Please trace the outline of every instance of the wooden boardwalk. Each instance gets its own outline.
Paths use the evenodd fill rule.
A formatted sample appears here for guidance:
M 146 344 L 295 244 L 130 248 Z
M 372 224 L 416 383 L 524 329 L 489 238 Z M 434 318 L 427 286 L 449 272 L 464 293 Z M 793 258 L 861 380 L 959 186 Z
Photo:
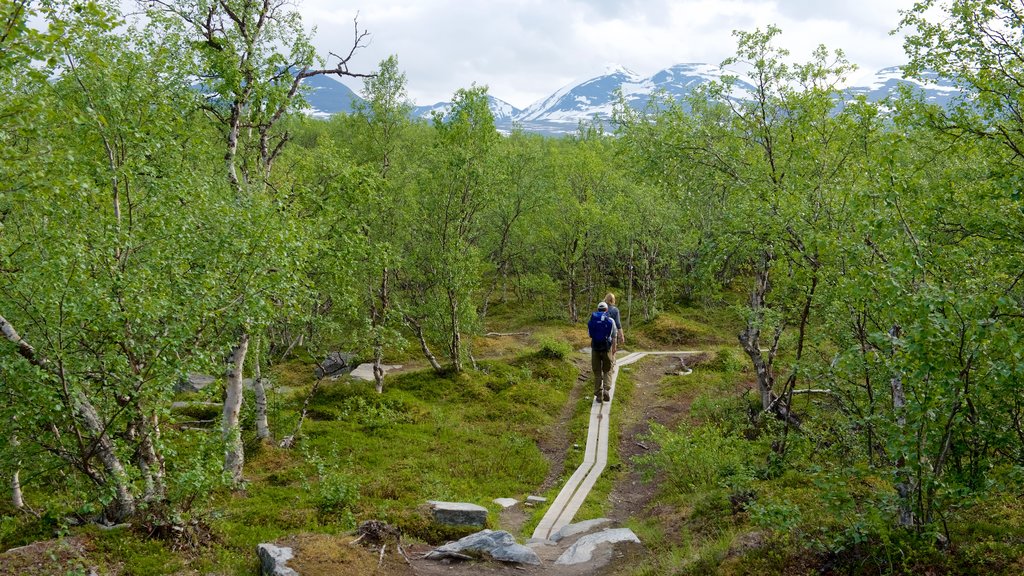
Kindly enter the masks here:
M 610 393 L 612 400 L 602 403 L 592 401 L 586 446 L 583 461 L 563 487 L 536 528 L 532 536 L 535 539 L 548 539 L 564 526 L 570 524 L 606 466 L 607 462 L 610 414 L 614 398 L 616 382 L 619 368 L 635 362 L 648 355 L 694 354 L 700 351 L 660 351 L 656 352 L 634 352 L 617 359 L 610 375 L 611 379 Z

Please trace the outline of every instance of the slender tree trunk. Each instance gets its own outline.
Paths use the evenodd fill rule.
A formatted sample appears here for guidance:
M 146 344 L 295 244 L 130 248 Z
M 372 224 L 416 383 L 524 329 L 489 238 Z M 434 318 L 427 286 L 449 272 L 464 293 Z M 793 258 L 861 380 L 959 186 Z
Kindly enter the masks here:
M 138 450 L 138 462 L 145 481 L 145 488 L 142 499 L 147 502 L 156 502 L 164 499 L 166 492 L 166 486 L 165 481 L 166 473 L 164 460 L 159 454 L 156 448 L 156 443 L 159 439 L 158 418 L 155 414 L 147 425 L 145 419 L 140 418 L 136 429 L 140 435 L 140 442 Z
M 575 272 L 575 268 L 570 270 L 568 286 L 568 309 L 570 322 L 574 324 L 578 322 L 579 318 L 578 299 L 578 287 Z
M 20 480 L 20 462 L 13 474 L 11 483 L 12 497 L 12 505 L 15 509 L 20 510 L 24 508 L 24 503 Z
M 442 371 L 442 367 L 430 350 L 427 344 L 421 323 L 417 321 L 409 315 L 405 315 L 405 320 L 415 331 L 425 357 L 428 361 L 433 369 L 438 372 Z
M 128 476 L 118 456 L 113 442 L 107 433 L 105 424 L 83 391 L 79 390 L 74 393 L 74 408 L 81 421 L 94 439 L 92 448 L 99 457 L 107 474 L 106 482 L 111 483 L 114 490 L 114 502 L 106 508 L 109 519 L 115 522 L 122 522 L 134 514 L 136 509 L 136 502 L 131 490 Z
M 222 425 L 222 437 L 225 444 L 225 450 L 224 469 L 236 483 L 241 482 L 244 460 L 244 452 L 239 421 L 239 414 L 243 398 L 242 379 L 242 371 L 249 343 L 249 335 L 244 333 L 230 355 L 226 386 L 226 396 L 224 405 Z
M 305 399 L 301 410 L 299 418 L 294 429 L 293 434 L 285 437 L 280 444 L 280 448 L 293 448 L 295 443 L 299 437 L 304 420 L 308 412 L 309 405 L 312 399 L 318 390 L 323 377 L 316 379 L 309 393 Z M 323 366 L 321 364 L 319 374 L 324 374 Z
M 631 239 L 630 246 L 630 254 L 628 266 L 627 306 L 626 328 L 631 329 L 632 306 L 633 296 L 634 272 L 635 268 L 634 261 L 634 243 Z
M 236 101 L 232 104 L 227 141 L 227 147 L 225 155 L 225 161 L 228 173 L 229 182 L 236 191 L 240 190 L 240 182 L 237 173 L 236 162 L 236 158 L 242 110 L 242 104 Z
M 915 521 L 913 509 L 913 500 L 914 486 L 909 472 L 906 468 L 906 458 L 901 449 L 895 463 L 896 467 L 896 490 L 899 497 L 899 517 L 898 522 L 901 527 L 910 527 L 914 525 Z M 902 373 L 896 372 L 890 381 L 893 405 L 893 411 L 901 441 L 904 436 L 906 425 L 906 418 L 905 414 L 906 398 L 902 382 Z M 889 333 L 893 341 L 893 354 L 895 354 L 895 341 L 900 335 L 901 330 L 898 325 L 894 325 Z
M 774 376 L 771 365 L 772 356 L 770 352 L 767 362 L 760 348 L 760 326 L 764 316 L 764 304 L 766 295 L 770 288 L 769 275 L 769 268 L 772 258 L 769 252 L 764 252 L 762 256 L 760 265 L 755 273 L 755 284 L 751 294 L 750 307 L 752 313 L 745 328 L 739 335 L 739 340 L 744 350 L 750 358 L 754 366 L 759 390 L 762 401 L 762 409 L 767 411 L 771 408 L 773 401 Z
M 11 484 L 12 506 L 16 509 L 20 510 L 24 507 L 24 503 L 20 480 L 20 470 L 21 462 L 19 461 L 15 463 L 14 470 L 12 475 Z M 12 447 L 16 448 L 20 445 L 17 436 L 12 435 L 10 442 Z
M 371 310 L 371 323 L 374 331 L 373 360 L 373 371 L 376 393 L 382 393 L 384 384 L 383 353 L 383 339 L 382 330 L 387 317 L 387 313 L 390 305 L 388 280 L 389 274 L 388 268 L 384 267 L 382 271 L 380 288 L 377 297 L 379 301 L 379 306 L 375 303 Z
M 271 436 L 268 420 L 267 409 L 267 398 L 265 385 L 262 377 L 260 351 L 260 340 L 257 340 L 254 348 L 253 361 L 253 381 L 255 401 L 257 437 L 261 439 L 269 439 Z
M 452 362 L 453 368 L 456 373 L 461 373 L 463 370 L 461 359 L 461 339 L 459 319 L 458 317 L 459 305 L 458 298 L 454 291 L 449 289 L 448 294 L 450 312 L 451 328 L 450 358 Z

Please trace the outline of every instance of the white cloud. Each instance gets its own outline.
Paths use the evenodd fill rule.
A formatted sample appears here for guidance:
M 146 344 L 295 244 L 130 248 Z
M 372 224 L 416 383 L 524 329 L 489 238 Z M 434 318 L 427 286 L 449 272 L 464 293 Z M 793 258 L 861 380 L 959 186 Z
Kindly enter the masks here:
M 899 23 L 898 9 L 910 9 L 914 0 L 490 0 L 486 2 L 462 0 L 374 0 L 363 5 L 353 0 L 306 0 L 298 6 L 307 24 L 317 26 L 316 43 L 321 52 L 347 50 L 351 43 L 352 19 L 358 12 L 360 25 L 372 33 L 370 46 L 356 54 L 351 69 L 370 72 L 384 57 L 395 53 L 408 78 L 410 96 L 420 105 L 449 99 L 454 91 L 474 83 L 489 85 L 491 94 L 522 108 L 568 84 L 600 73 L 612 61 L 644 75 L 681 62 L 702 62 L 716 64 L 733 53 L 736 44 L 731 31 L 777 24 L 783 31 L 779 44 L 791 50 L 795 59 L 806 59 L 818 44 L 844 49 L 849 59 L 867 72 L 905 62 L 900 38 L 888 35 Z

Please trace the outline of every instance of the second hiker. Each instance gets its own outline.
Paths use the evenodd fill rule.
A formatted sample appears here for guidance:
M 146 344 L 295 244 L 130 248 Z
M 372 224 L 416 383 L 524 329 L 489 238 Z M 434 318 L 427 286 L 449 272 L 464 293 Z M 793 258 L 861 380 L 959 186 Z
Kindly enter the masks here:
M 614 321 L 617 333 L 617 338 L 613 338 L 612 349 L 612 363 L 614 365 L 618 347 L 619 344 L 625 344 L 625 338 L 622 326 L 619 309 L 615 306 L 616 302 L 616 298 L 614 294 L 609 292 L 605 296 L 604 301 L 608 306 L 608 316 Z

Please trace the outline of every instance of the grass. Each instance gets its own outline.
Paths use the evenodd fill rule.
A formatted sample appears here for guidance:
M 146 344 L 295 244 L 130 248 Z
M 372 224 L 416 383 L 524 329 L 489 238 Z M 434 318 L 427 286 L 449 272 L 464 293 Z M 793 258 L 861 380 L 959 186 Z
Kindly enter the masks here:
M 494 497 L 526 498 L 542 484 L 550 468 L 537 442 L 550 436 L 577 380 L 574 350 L 588 344 L 585 328 L 531 317 L 499 305 L 488 320 L 501 331 L 530 333 L 474 341 L 479 367 L 461 374 L 414 370 L 388 377 L 382 395 L 369 382 L 321 381 L 296 448 L 286 450 L 246 435 L 246 485 L 231 490 L 202 467 L 220 465 L 217 425 L 205 430 L 177 431 L 170 425 L 163 440 L 178 453 L 169 472 L 179 478 L 206 478 L 185 486 L 200 497 L 181 517 L 195 527 L 198 545 L 180 548 L 171 541 L 144 537 L 140 530 L 107 532 L 73 525 L 72 495 L 28 481 L 25 498 L 48 513 L 37 518 L 0 505 L 0 545 L 11 547 L 62 534 L 29 556 L 0 558 L 0 574 L 85 574 L 89 565 L 111 574 L 252 574 L 258 569 L 254 549 L 261 542 L 286 541 L 318 558 L 299 573 L 326 574 L 342 563 L 354 573 L 372 573 L 377 559 L 346 543 L 357 521 L 379 519 L 401 527 L 407 539 L 436 543 L 462 534 L 434 526 L 427 517 L 426 500 L 468 501 L 489 508 L 493 526 L 499 512 Z M 691 375 L 662 377 L 657 402 L 689 408 L 672 434 L 689 434 L 689 466 L 721 460 L 719 451 L 741 442 L 749 473 L 722 472 L 694 488 L 677 485 L 667 464 L 650 471 L 660 490 L 646 515 L 628 521 L 651 552 L 626 572 L 632 576 L 670 574 L 1005 574 L 1024 574 L 1024 505 L 1019 497 L 1020 467 L 992 471 L 990 493 L 963 500 L 942 518 L 942 546 L 935 531 L 911 533 L 892 527 L 893 478 L 871 467 L 832 424 L 839 416 L 834 406 L 803 397 L 795 409 L 806 417 L 804 432 L 788 434 L 786 462 L 777 461 L 781 427 L 771 419 L 752 426 L 750 416 L 759 412 L 759 399 L 747 392 L 753 379 L 748 360 L 735 345 L 736 319 L 730 311 L 680 308 L 633 327 L 628 333 L 630 349 L 694 348 L 708 351 Z M 640 417 L 630 409 L 636 394 L 636 366 L 626 366 L 620 372 L 611 430 L 609 464 L 576 519 L 606 516 L 610 512 L 609 495 L 629 469 L 616 452 L 620 434 Z M 271 423 L 277 438 L 291 433 L 314 377 L 308 359 L 276 365 L 271 373 L 281 393 L 271 394 Z M 550 503 L 582 460 L 592 397 L 584 392 L 573 407 L 566 434 L 570 445 L 560 480 L 545 495 Z M 546 510 L 535 508 L 518 536 L 529 536 Z M 176 415 L 183 420 L 204 419 L 214 412 L 200 407 Z M 215 401 L 220 393 L 215 386 L 182 399 Z M 252 399 L 248 396 L 242 422 L 251 430 Z M 718 436 L 694 432 L 714 425 Z M 590 381 L 577 384 L 589 393 Z

